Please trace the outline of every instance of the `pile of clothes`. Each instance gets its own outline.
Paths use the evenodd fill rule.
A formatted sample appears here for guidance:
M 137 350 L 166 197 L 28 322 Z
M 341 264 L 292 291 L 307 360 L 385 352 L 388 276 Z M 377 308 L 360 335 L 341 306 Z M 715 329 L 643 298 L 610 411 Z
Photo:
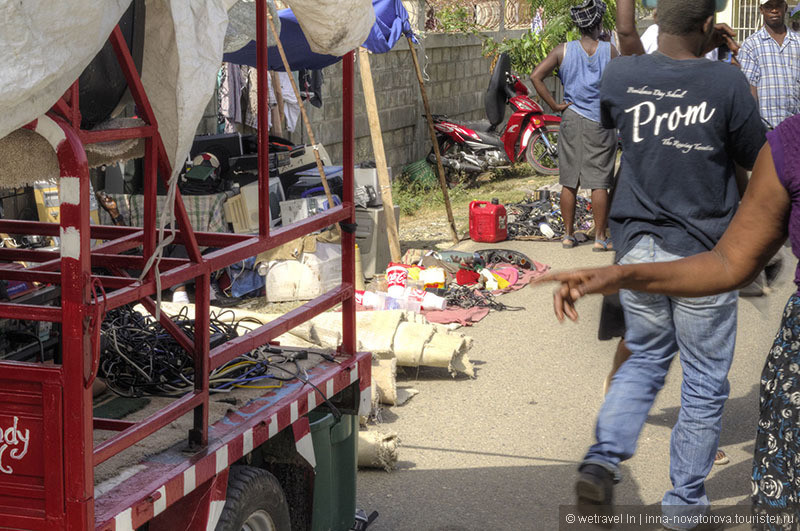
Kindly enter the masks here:
M 445 299 L 447 304 L 443 309 L 427 310 L 423 308 L 421 312 L 429 322 L 445 324 L 456 323 L 463 325 L 470 325 L 482 319 L 492 310 L 504 311 L 524 309 L 506 305 L 496 300 L 497 295 L 520 289 L 549 270 L 548 266 L 532 260 L 522 253 L 513 250 L 495 249 L 485 249 L 472 252 L 454 251 L 433 251 L 417 249 L 410 249 L 403 255 L 402 264 L 390 264 L 389 272 L 396 270 L 398 266 L 406 268 L 408 283 Z M 387 284 L 394 280 L 378 276 L 370 287 L 377 292 L 388 291 Z

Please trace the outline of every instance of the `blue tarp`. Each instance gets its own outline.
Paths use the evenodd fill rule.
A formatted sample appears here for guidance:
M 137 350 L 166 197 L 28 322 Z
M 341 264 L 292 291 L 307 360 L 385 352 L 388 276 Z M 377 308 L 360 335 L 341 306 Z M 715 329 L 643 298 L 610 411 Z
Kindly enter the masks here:
M 374 53 L 385 53 L 391 50 L 397 41 L 404 36 L 413 36 L 407 13 L 400 0 L 373 0 L 376 21 L 369 36 L 363 46 Z M 338 62 L 340 57 L 317 54 L 312 52 L 298 23 L 296 18 L 290 9 L 278 11 L 281 22 L 280 39 L 292 70 L 305 69 L 316 70 Z M 223 61 L 256 67 L 256 45 L 254 40 L 238 51 L 223 55 Z M 269 69 L 283 71 L 283 64 L 276 45 L 268 48 L 268 61 Z

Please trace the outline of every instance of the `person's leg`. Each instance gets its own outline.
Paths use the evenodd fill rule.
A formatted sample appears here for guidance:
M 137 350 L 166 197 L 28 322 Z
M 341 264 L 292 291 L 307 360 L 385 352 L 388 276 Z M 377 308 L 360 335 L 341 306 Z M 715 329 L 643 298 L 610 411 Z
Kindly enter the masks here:
M 606 236 L 607 222 L 609 207 L 609 191 L 613 186 L 613 179 L 617 148 L 616 131 L 605 129 L 598 123 L 584 118 L 583 139 L 584 149 L 581 164 L 581 186 L 592 190 L 592 207 L 595 229 L 595 244 L 592 250 L 601 251 L 606 251 L 611 249 Z
M 609 195 L 607 189 L 592 189 L 592 210 L 595 227 L 595 243 L 594 248 L 600 250 L 611 250 L 610 244 L 606 240 L 606 233 L 609 204 L 608 199 Z
M 562 240 L 563 247 L 568 248 L 574 247 L 577 243 L 574 237 L 574 224 L 576 197 L 581 175 L 581 163 L 584 148 L 582 140 L 582 123 L 580 115 L 567 108 L 562 115 L 562 121 L 560 125 L 560 130 L 558 151 L 559 167 L 559 183 L 562 187 L 560 198 L 560 207 L 564 225 L 564 236 Z
M 628 349 L 624 337 L 618 342 L 613 361 L 611 370 L 604 383 L 604 394 L 607 394 L 609 389 L 610 388 L 615 374 L 627 359 L 631 356 L 632 352 Z
M 578 189 L 570 187 L 564 186 L 563 185 L 560 197 L 560 207 L 564 223 L 565 231 L 565 236 L 564 243 L 574 236 L 574 224 L 577 190 Z
M 758 515 L 786 516 L 793 515 L 797 523 L 796 504 L 800 497 L 800 427 L 797 420 L 800 416 L 800 351 L 797 347 L 797 342 L 800 337 L 800 296 L 792 295 L 784 310 L 781 327 L 767 356 L 760 380 L 760 417 L 756 435 L 752 474 L 752 501 L 754 513 Z M 784 517 L 782 521 L 790 521 Z
M 705 490 L 704 481 L 715 460 L 718 446 L 722 412 L 729 393 L 729 383 L 727 377 L 733 358 L 736 333 L 738 293 L 734 292 L 715 296 L 696 298 L 673 298 L 673 316 L 683 372 L 683 381 L 681 391 L 681 406 L 677 422 L 673 428 L 670 447 L 670 475 L 673 486 L 665 495 L 662 501 L 663 506 L 687 505 L 704 506 L 709 503 Z
M 665 296 L 622 290 L 619 295 L 624 309 L 627 328 L 625 343 L 632 353 L 615 374 L 612 385 L 599 412 L 595 433 L 597 441 L 587 452 L 581 467 L 591 464 L 600 465 L 619 478 L 618 467 L 620 462 L 630 458 L 634 453 L 639 435 L 656 395 L 662 388 L 671 362 L 678 350 L 672 323 L 672 310 L 669 298 Z M 655 257 L 653 250 L 655 246 L 651 237 L 645 236 L 620 260 L 621 264 L 652 262 Z

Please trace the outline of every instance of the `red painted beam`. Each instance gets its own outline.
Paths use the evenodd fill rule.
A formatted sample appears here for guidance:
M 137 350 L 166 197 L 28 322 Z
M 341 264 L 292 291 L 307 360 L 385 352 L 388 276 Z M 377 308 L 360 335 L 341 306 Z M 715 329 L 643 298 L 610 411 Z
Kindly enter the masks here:
M 323 312 L 336 306 L 353 293 L 353 285 L 340 285 L 340 286 L 264 325 L 244 335 L 229 341 L 210 351 L 211 363 L 211 370 L 215 369 L 243 354 L 266 344 L 276 337 L 294 328 L 300 324 Z
M 93 131 L 79 130 L 79 136 L 84 144 L 90 144 L 104 142 L 133 139 L 148 138 L 154 136 L 157 132 L 156 128 L 149 126 L 142 126 L 120 129 L 113 129 L 97 131 Z
M 203 403 L 204 395 L 193 392 L 178 399 L 173 403 L 111 438 L 103 442 L 94 449 L 94 466 L 103 462 L 140 441 Z

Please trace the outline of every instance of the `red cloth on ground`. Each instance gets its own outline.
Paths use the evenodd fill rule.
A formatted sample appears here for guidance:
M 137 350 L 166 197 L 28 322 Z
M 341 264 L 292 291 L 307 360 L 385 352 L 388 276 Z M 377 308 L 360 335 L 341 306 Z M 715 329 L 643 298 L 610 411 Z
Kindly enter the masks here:
M 480 276 L 477 272 L 471 270 L 465 269 L 460 269 L 456 275 L 456 281 L 458 285 L 470 285 L 478 283 Z

